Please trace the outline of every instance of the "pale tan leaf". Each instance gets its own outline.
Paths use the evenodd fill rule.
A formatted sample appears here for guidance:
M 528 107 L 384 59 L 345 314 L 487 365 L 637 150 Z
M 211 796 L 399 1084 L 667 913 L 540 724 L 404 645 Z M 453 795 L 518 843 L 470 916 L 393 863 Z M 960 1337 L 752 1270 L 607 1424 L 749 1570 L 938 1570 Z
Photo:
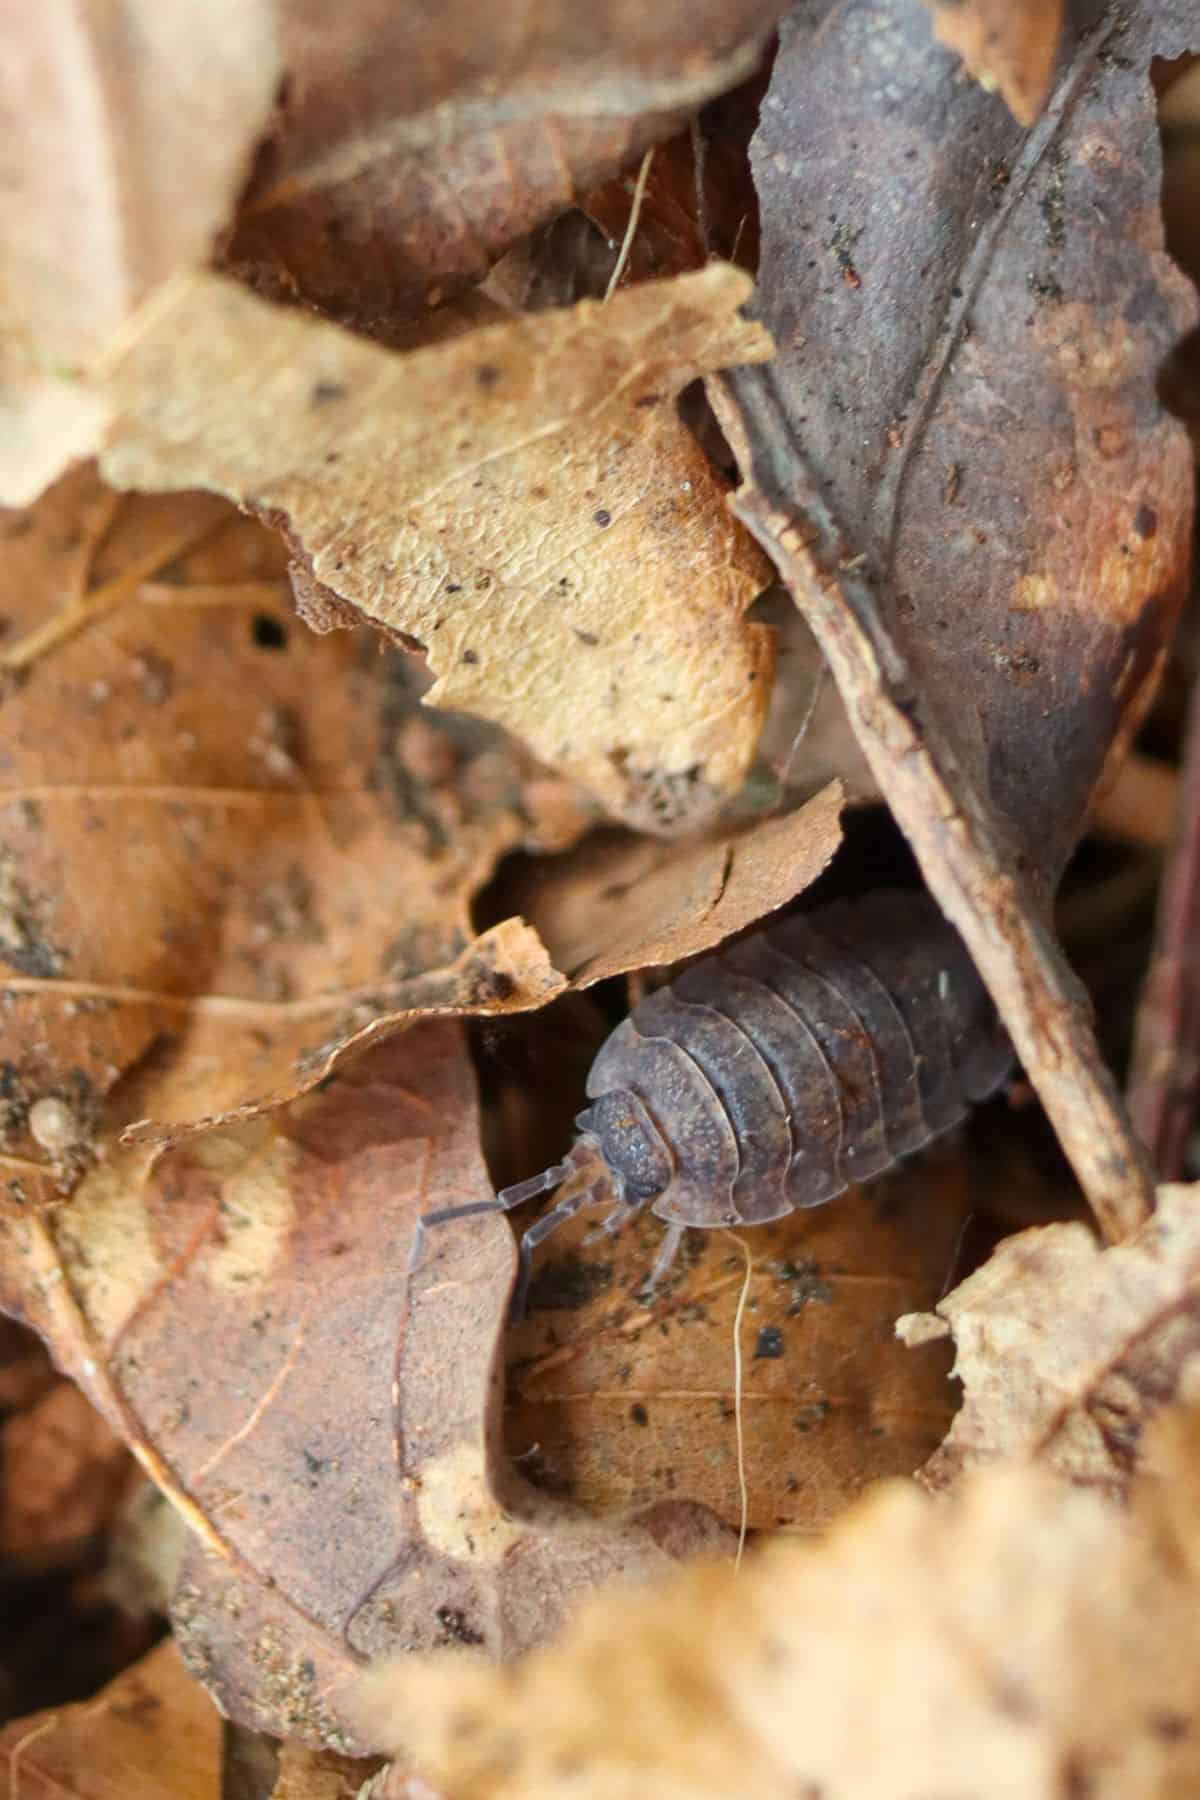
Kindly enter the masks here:
M 946 1487 L 971 1468 L 1008 1456 L 1036 1456 L 1075 1481 L 1122 1494 L 1139 1460 L 1143 1430 L 1155 1413 L 1174 1398 L 1193 1395 L 1200 1376 L 1200 1187 L 1161 1188 L 1156 1212 L 1125 1244 L 1103 1250 L 1083 1223 L 1053 1224 L 1004 1239 L 988 1261 L 940 1303 L 935 1314 L 901 1319 L 898 1329 L 910 1344 L 926 1341 L 940 1319 L 953 1335 L 965 1398 L 948 1437 L 926 1466 L 921 1477 L 932 1490 Z
M 172 0 L 46 0 L 33 7 L 7 0 L 0 13 L 6 49 L 0 69 L 0 103 L 7 121 L 0 161 L 0 492 L 8 505 L 29 502 L 74 457 L 94 449 L 104 414 L 77 375 L 151 289 L 176 268 L 204 260 L 244 181 L 253 147 L 269 119 L 281 70 L 274 15 L 268 7 L 236 0 Z
M 1134 1800 L 1194 1794 L 1200 1781 L 1200 1543 L 1200 1444 L 1190 1415 L 1160 1447 L 1159 1477 L 1139 1483 L 1131 1513 L 1068 1487 L 1046 1470 L 1014 1467 L 978 1473 L 940 1506 L 906 1483 L 883 1484 L 814 1548 L 778 1541 L 744 1567 L 696 1566 L 639 1592 L 613 1592 L 593 1599 L 558 1644 L 504 1671 L 455 1658 L 394 1661 L 368 1676 L 361 1699 L 377 1738 L 410 1752 L 424 1772 L 461 1800 L 708 1800 L 742 1794 L 761 1800 L 914 1800 L 915 1796 L 969 1796 L 971 1800 Z
M 213 488 L 288 524 L 321 584 L 393 633 L 421 642 L 437 680 L 427 699 L 493 720 L 592 791 L 612 812 L 643 829 L 697 828 L 741 779 L 753 752 L 770 692 L 770 635 L 741 619 L 769 567 L 727 511 L 722 484 L 675 413 L 673 395 L 697 373 L 769 355 L 767 334 L 737 316 L 751 286 L 741 271 L 719 266 L 617 295 L 613 300 L 505 323 L 408 355 L 395 354 L 297 312 L 274 308 L 216 275 L 176 281 L 148 308 L 114 364 L 105 390 L 116 416 L 104 468 L 118 486 Z
M 201 1800 L 221 1800 L 221 1719 L 203 1687 L 186 1671 L 174 1645 L 167 1641 L 118 1677 L 95 1699 L 14 1721 L 0 1733 L 0 1768 L 11 1800 Z
M 986 89 L 999 89 L 1015 117 L 1024 125 L 1033 125 L 1048 96 L 1063 27 L 1064 0 L 960 0 L 928 0 L 934 14 L 934 31 L 937 39 L 960 56 L 965 67 Z

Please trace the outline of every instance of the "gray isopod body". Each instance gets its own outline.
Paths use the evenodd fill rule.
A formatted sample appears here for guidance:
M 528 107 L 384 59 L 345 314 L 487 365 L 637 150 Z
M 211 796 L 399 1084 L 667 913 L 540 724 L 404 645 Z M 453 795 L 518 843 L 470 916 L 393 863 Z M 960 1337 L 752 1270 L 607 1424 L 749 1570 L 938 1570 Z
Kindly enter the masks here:
M 670 1226 L 652 1280 L 668 1265 L 685 1229 L 763 1223 L 829 1201 L 851 1184 L 871 1179 L 963 1119 L 970 1105 L 994 1092 L 1010 1068 L 1013 1052 L 961 939 L 926 895 L 879 891 L 771 925 L 691 964 L 674 982 L 648 995 L 613 1031 L 591 1065 L 578 1141 L 563 1162 L 483 1204 L 509 1209 L 585 1170 L 588 1176 L 524 1234 L 518 1305 L 523 1301 L 533 1250 L 564 1218 L 601 1197 L 616 1202 L 603 1229 L 613 1230 L 646 1205 Z M 481 1207 L 449 1209 L 451 1217 Z

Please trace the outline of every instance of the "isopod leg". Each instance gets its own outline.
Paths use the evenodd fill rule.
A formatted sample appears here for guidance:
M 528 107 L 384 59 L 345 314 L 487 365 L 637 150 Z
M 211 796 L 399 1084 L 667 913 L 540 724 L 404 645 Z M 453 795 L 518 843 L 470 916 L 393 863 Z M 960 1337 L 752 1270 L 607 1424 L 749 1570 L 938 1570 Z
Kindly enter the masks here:
M 518 1207 L 527 1200 L 551 1189 L 563 1181 L 575 1165 L 569 1158 L 535 1176 L 501 1190 L 495 1197 L 485 1201 L 460 1204 L 432 1211 L 419 1217 L 410 1250 L 409 1269 L 410 1276 L 420 1265 L 424 1251 L 426 1230 L 464 1218 L 495 1211 L 507 1211 Z
M 647 1281 L 643 1285 L 641 1293 L 648 1297 L 652 1295 L 658 1284 L 667 1273 L 674 1261 L 682 1242 L 686 1227 L 679 1224 L 671 1224 L 665 1232 L 660 1249 Z
M 457 1205 L 432 1211 L 418 1218 L 411 1245 L 408 1270 L 410 1277 L 418 1270 L 423 1259 L 427 1230 L 467 1217 L 502 1210 L 495 1198 L 485 1201 Z
M 582 1241 L 585 1247 L 601 1239 L 614 1237 L 640 1210 L 640 1206 L 622 1199 L 616 1201 L 608 1215 L 586 1234 Z
M 595 1201 L 600 1190 L 600 1183 L 586 1186 L 564 1198 L 559 1204 L 532 1225 L 522 1236 L 519 1246 L 520 1267 L 510 1310 L 510 1321 L 519 1321 L 524 1315 L 532 1273 L 532 1261 L 534 1250 L 559 1226 L 581 1209 Z
M 539 1174 L 500 1190 L 496 1198 L 495 1205 L 506 1211 L 521 1205 L 526 1201 L 559 1185 L 576 1165 L 568 1157 Z

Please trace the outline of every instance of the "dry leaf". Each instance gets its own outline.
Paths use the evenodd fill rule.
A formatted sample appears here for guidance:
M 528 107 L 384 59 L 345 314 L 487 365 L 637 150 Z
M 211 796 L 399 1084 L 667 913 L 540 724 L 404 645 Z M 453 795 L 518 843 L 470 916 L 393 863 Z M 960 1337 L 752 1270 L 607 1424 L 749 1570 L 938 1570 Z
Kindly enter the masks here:
M 29 7 L 9 0 L 4 28 L 7 49 L 0 80 L 7 130 L 0 194 L 0 239 L 3 243 L 0 379 L 0 495 L 7 505 L 29 503 L 71 460 L 95 449 L 104 414 L 78 376 L 151 289 L 177 268 L 204 261 L 233 208 L 257 139 L 269 119 L 281 70 L 273 10 L 239 0 L 174 0 L 166 7 L 149 0 L 86 0 Z
M 9 1562 L 42 1568 L 79 1559 L 81 1547 L 90 1538 L 98 1538 L 110 1524 L 123 1494 L 136 1474 L 122 1442 L 71 1383 L 62 1380 L 31 1408 L 6 1420 L 0 1430 L 0 1554 Z
M 769 1800 L 821 1794 L 831 1800 L 913 1800 L 914 1795 L 970 1795 L 972 1800 L 1057 1800 L 1065 1794 L 1124 1800 L 1193 1794 L 1200 1783 L 1200 1546 L 1200 1433 L 1189 1415 L 1161 1445 L 1159 1477 L 1141 1481 L 1129 1513 L 1060 1484 L 1045 1470 L 1015 1467 L 975 1475 L 941 1506 L 901 1483 L 881 1486 L 815 1547 L 777 1544 L 742 1568 L 694 1567 L 640 1593 L 597 1596 L 558 1644 L 505 1671 L 456 1658 L 395 1661 L 370 1675 L 360 1700 L 375 1729 L 460 1800 L 642 1800 L 648 1792 L 669 1800 L 749 1794 Z
M 269 1800 L 362 1800 L 364 1784 L 378 1769 L 378 1760 L 348 1759 L 330 1751 L 317 1751 L 286 1742 L 279 1749 L 278 1773 Z
M 796 812 L 678 850 L 641 838 L 593 837 L 568 856 L 532 866 L 508 896 L 537 931 L 555 966 L 571 975 L 574 987 L 586 987 L 621 973 L 663 966 L 708 951 L 803 893 L 829 863 L 840 841 L 841 784 L 835 781 Z
M 628 1521 L 593 1521 L 527 1489 L 501 1467 L 495 1362 L 516 1263 L 511 1227 L 495 1212 L 432 1231 L 410 1295 L 407 1267 L 417 1216 L 435 1207 L 488 1200 L 471 1073 L 460 1029 L 446 1022 L 396 1035 L 293 1106 L 190 1139 L 161 1154 L 140 1187 L 102 1167 L 84 1179 L 66 1209 L 10 1220 L 3 1235 L 3 1274 L 26 1315 L 196 1532 L 173 1602 L 174 1629 L 185 1655 L 230 1715 L 253 1728 L 352 1751 L 339 1693 L 367 1660 L 397 1646 L 473 1640 L 508 1653 L 546 1637 L 583 1590 L 618 1573 L 654 1569 L 690 1547 L 720 1544 L 720 1526 L 701 1508 L 669 1500 Z
M 221 1800 L 221 1719 L 202 1686 L 185 1670 L 176 1647 L 167 1641 L 107 1686 L 97 1698 L 9 1723 L 0 1734 L 0 1762 L 12 1800 L 123 1800 Z
M 509 1333 L 506 1444 L 517 1466 L 547 1492 L 608 1514 L 673 1493 L 704 1503 L 736 1530 L 741 1516 L 734 1323 L 746 1275 L 743 1242 L 754 1260 L 741 1323 L 741 1423 L 750 1527 L 824 1528 L 873 1480 L 915 1470 L 950 1427 L 954 1404 L 945 1346 L 910 1356 L 896 1342 L 891 1325 L 913 1293 L 935 1297 L 945 1287 L 972 1198 L 962 1158 L 930 1153 L 836 1202 L 736 1236 L 724 1231 L 691 1231 L 672 1271 L 651 1299 L 640 1292 L 661 1244 L 662 1222 L 647 1215 L 610 1240 L 587 1244 L 596 1213 L 561 1227 L 538 1256 L 526 1318 Z
M 0 1412 L 8 1413 L 20 1411 L 32 1406 L 55 1386 L 57 1377 L 44 1348 L 35 1337 L 11 1320 L 0 1316 Z
M 1063 0 L 951 0 L 927 0 L 933 7 L 935 37 L 960 56 L 965 67 L 987 90 L 998 88 L 1017 120 L 1025 126 L 1033 125 L 1049 94 L 1063 23 Z
M 619 248 L 626 235 L 640 185 L 636 222 L 629 244 L 623 280 L 631 284 L 702 267 L 715 256 L 754 270 L 758 251 L 757 206 L 747 152 L 767 78 L 764 69 L 708 107 L 679 136 L 655 147 L 645 177 L 634 167 L 580 196 L 579 210 L 600 227 L 610 244 Z
M 117 415 L 104 469 L 121 486 L 214 488 L 287 523 L 320 584 L 393 633 L 420 640 L 438 680 L 427 698 L 498 722 L 638 828 L 695 830 L 742 778 L 769 700 L 770 636 L 741 617 L 767 574 L 761 555 L 727 513 L 722 485 L 674 409 L 673 394 L 697 372 L 769 354 L 767 337 L 736 315 L 750 288 L 741 272 L 719 267 L 565 311 L 488 328 L 402 357 L 297 312 L 277 310 L 216 275 L 177 283 L 144 315 L 105 388 Z
M 333 10 L 289 0 L 278 11 L 286 86 L 226 252 L 227 266 L 272 297 L 295 298 L 378 337 L 458 286 L 481 279 L 495 259 L 588 187 L 629 163 L 709 98 L 750 74 L 783 7 L 777 0 L 676 0 L 647 9 L 607 0 L 583 9 L 497 3 L 482 13 L 474 0 L 449 0 L 434 13 L 381 8 L 367 0 Z
M 1136 729 L 1155 683 L 1186 581 L 1194 472 L 1185 435 L 1154 399 L 1156 365 L 1195 315 L 1195 294 L 1161 252 L 1158 140 L 1146 71 L 1151 55 L 1184 47 L 1191 9 L 1149 5 L 1108 15 L 1074 44 L 1043 116 L 1029 135 L 928 45 L 926 20 L 903 0 L 856 0 L 837 9 L 799 8 L 787 22 L 752 155 L 763 208 L 763 251 L 755 308 L 780 347 L 770 368 L 726 377 L 720 409 L 749 481 L 736 507 L 777 561 L 825 652 L 870 765 L 941 904 L 968 944 L 1105 1229 L 1116 1237 L 1145 1215 L 1149 1178 L 1049 922 L 1050 898 L 1103 774 Z
M 954 1483 L 964 1471 L 1003 1457 L 1035 1456 L 1071 1479 L 1120 1496 L 1138 1464 L 1144 1427 L 1166 1403 L 1195 1395 L 1200 1366 L 1200 1188 L 1176 1186 L 1161 1189 L 1157 1211 L 1125 1244 L 1103 1250 L 1082 1223 L 1054 1224 L 1003 1240 L 984 1265 L 937 1305 L 936 1316 L 900 1321 L 900 1335 L 923 1342 L 938 1331 L 952 1334 L 965 1398 L 948 1437 L 926 1466 L 922 1478 L 933 1491 Z
M 146 1116 L 168 1126 L 286 1097 L 317 1081 L 345 1044 L 415 1008 L 486 1010 L 537 1003 L 563 986 L 531 932 L 512 920 L 477 938 L 469 904 L 503 852 L 537 833 L 537 795 L 555 784 L 487 727 L 420 712 L 423 674 L 412 659 L 346 633 L 318 640 L 291 618 L 276 540 L 211 498 L 191 495 L 152 500 L 114 497 L 85 470 L 62 484 L 31 513 L 7 518 L 0 609 L 10 625 L 0 656 L 11 689 L 4 702 L 5 766 L 0 772 L 0 955 L 4 962 L 2 1161 L 16 1204 L 69 1187 L 93 1161 L 100 1131 Z

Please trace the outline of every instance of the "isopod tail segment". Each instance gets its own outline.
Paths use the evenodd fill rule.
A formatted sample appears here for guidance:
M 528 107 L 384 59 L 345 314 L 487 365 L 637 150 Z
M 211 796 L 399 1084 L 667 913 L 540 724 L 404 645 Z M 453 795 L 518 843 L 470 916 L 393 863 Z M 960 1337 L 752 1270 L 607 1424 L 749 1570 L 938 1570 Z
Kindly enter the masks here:
M 597 1229 L 597 1234 L 613 1235 L 639 1210 L 649 1196 L 626 1196 L 616 1190 L 625 1184 L 616 1181 L 594 1139 L 588 1135 L 593 1109 L 586 1110 L 576 1122 L 586 1135 L 575 1143 L 564 1159 L 540 1173 L 500 1190 L 492 1199 L 447 1207 L 422 1215 L 418 1220 L 410 1254 L 409 1274 L 415 1273 L 424 1258 L 426 1231 L 460 1219 L 495 1212 L 508 1212 L 566 1183 L 569 1188 L 557 1204 L 526 1230 L 519 1240 L 519 1267 L 510 1307 L 510 1320 L 517 1321 L 524 1315 L 531 1281 L 534 1252 L 558 1227 L 584 1208 L 607 1198 L 613 1201 L 612 1210 Z M 683 1236 L 683 1227 L 669 1228 L 646 1286 L 652 1290 L 673 1260 Z

